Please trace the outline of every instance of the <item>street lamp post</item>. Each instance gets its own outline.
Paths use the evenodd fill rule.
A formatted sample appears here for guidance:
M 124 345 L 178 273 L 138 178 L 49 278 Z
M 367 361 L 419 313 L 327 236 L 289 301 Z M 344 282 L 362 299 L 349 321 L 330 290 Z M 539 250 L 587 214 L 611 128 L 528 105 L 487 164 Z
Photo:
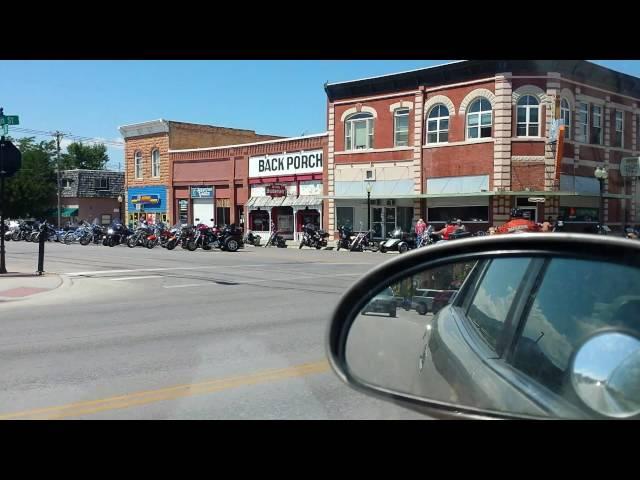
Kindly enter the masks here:
M 371 209 L 370 200 L 371 196 L 372 184 L 371 182 L 367 182 L 366 184 L 367 198 L 367 212 L 368 216 L 367 227 L 367 237 L 370 241 L 371 239 Z
M 599 223 L 602 228 L 604 221 L 604 181 L 608 178 L 608 174 L 607 170 L 603 167 L 600 166 L 595 169 L 594 174 L 595 178 L 599 181 L 600 189 L 600 198 L 599 219 Z
M 122 195 L 117 196 L 117 200 L 119 204 L 119 216 L 120 222 L 122 225 L 123 220 L 122 211 L 122 204 L 123 200 L 124 200 Z

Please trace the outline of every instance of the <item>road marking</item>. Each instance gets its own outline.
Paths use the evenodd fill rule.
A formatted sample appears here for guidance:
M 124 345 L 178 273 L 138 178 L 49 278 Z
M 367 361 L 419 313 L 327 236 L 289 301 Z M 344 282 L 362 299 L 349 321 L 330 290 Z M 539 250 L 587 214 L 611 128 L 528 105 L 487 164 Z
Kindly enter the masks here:
M 289 282 L 300 279 L 311 279 L 327 277 L 356 276 L 360 276 L 360 273 L 346 273 L 344 274 L 332 274 L 322 275 L 300 276 L 280 278 L 275 278 L 251 280 L 244 281 L 240 280 L 233 280 L 238 285 L 252 285 L 256 283 L 288 281 Z M 164 286 L 163 288 L 173 288 L 196 287 L 210 286 L 217 281 L 212 279 L 209 283 L 188 284 L 184 284 L 168 286 Z M 132 277 L 135 278 L 143 278 L 141 277 Z
M 23 418 L 36 419 L 60 419 L 68 417 L 76 417 L 104 411 L 128 408 L 163 401 L 222 391 L 243 386 L 253 385 L 314 374 L 328 372 L 330 368 L 328 362 L 324 360 L 317 362 L 304 364 L 286 368 L 269 370 L 248 375 L 232 377 L 191 384 L 181 385 L 160 389 L 133 393 L 102 399 L 75 403 L 53 407 L 36 409 L 0 415 L 0 420 Z
M 152 275 L 148 276 L 141 276 L 125 277 L 113 278 L 109 278 L 109 280 L 114 281 L 120 281 L 131 280 L 142 279 L 159 278 L 163 278 L 162 276 L 158 275 Z

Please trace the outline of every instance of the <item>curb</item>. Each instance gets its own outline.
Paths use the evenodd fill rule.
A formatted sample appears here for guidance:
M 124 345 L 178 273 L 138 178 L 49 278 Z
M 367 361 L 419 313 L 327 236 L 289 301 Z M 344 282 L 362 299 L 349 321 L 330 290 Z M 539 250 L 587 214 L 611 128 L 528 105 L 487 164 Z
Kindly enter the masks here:
M 49 273 L 45 272 L 43 276 L 57 277 L 59 281 L 58 285 L 46 291 L 37 293 L 30 295 L 22 297 L 4 297 L 0 296 L 0 305 L 2 304 L 25 301 L 30 300 L 36 298 L 42 298 L 53 293 L 57 293 L 59 289 L 66 287 L 66 288 L 70 287 L 72 283 L 71 279 L 63 275 L 58 274 L 54 273 Z

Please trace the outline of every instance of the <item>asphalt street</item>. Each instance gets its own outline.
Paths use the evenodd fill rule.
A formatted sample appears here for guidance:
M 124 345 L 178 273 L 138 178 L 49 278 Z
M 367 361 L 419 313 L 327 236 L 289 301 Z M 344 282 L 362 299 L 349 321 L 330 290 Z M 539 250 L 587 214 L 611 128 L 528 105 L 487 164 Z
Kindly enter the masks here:
M 337 379 L 326 361 L 324 339 L 330 314 L 345 289 L 372 267 L 395 256 L 387 254 L 248 247 L 235 253 L 137 248 L 46 244 L 45 271 L 60 274 L 64 284 L 53 292 L 0 304 L 0 419 L 56 418 L 81 419 L 420 419 L 424 416 L 354 391 Z M 15 271 L 33 271 L 37 260 L 37 245 L 24 242 L 7 242 L 7 267 Z M 425 324 L 415 325 L 421 334 Z

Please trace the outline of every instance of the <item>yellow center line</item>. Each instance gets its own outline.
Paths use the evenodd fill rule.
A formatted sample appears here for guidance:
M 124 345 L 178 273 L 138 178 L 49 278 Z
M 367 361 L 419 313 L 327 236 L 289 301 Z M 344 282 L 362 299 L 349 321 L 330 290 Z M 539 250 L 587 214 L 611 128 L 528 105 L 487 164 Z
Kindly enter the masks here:
M 24 418 L 35 419 L 60 419 L 68 417 L 76 417 L 103 411 L 128 408 L 162 401 L 221 391 L 237 387 L 257 384 L 327 372 L 330 368 L 327 360 L 280 369 L 269 370 L 252 374 L 207 381 L 193 384 L 180 385 L 154 390 L 138 392 L 96 400 L 73 403 L 65 405 L 45 408 L 35 409 L 0 415 L 0 420 Z

